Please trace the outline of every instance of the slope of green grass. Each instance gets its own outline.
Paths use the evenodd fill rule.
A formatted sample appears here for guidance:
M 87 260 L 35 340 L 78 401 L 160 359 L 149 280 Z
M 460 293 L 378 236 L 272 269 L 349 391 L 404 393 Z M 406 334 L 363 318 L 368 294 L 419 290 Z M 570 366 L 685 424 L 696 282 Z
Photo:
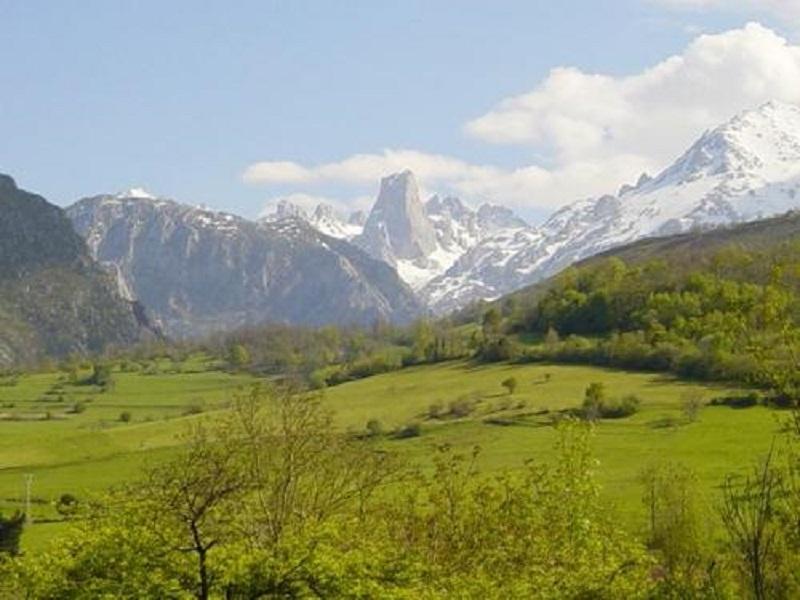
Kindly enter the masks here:
M 782 412 L 760 407 L 735 409 L 724 406 L 704 406 L 693 423 L 684 416 L 682 408 L 688 394 L 697 394 L 707 402 L 713 398 L 741 392 L 733 388 L 682 381 L 670 376 L 570 365 L 473 365 L 463 362 L 411 368 L 342 385 L 328 390 L 325 396 L 343 425 L 363 428 L 368 419 L 379 419 L 388 431 L 413 420 L 423 423 L 423 434 L 418 438 L 390 441 L 389 446 L 407 452 L 424 463 L 432 444 L 448 443 L 465 451 L 476 445 L 481 447 L 480 465 L 483 471 L 521 467 L 527 459 L 546 459 L 551 456 L 556 435 L 549 418 L 558 411 L 580 406 L 588 383 L 603 382 L 610 397 L 634 394 L 642 400 L 640 411 L 629 418 L 598 421 L 593 444 L 600 463 L 598 473 L 607 499 L 615 504 L 636 524 L 641 516 L 639 476 L 646 465 L 660 461 L 681 462 L 695 471 L 710 501 L 714 500 L 716 489 L 728 473 L 749 469 L 755 460 L 768 451 L 774 437 L 780 433 Z M 425 414 L 432 403 L 444 404 L 465 397 L 479 399 L 475 412 L 464 419 L 429 419 Z M 510 399 L 499 383 L 512 374 L 518 381 L 518 388 Z M 525 409 L 514 408 L 522 401 Z
M 579 366 L 545 365 L 475 365 L 462 361 L 410 368 L 326 389 L 323 400 L 334 412 L 337 424 L 344 429 L 362 432 L 369 420 L 378 420 L 388 432 L 415 421 L 422 424 L 422 436 L 398 441 L 387 435 L 383 443 L 425 466 L 434 444 L 448 443 L 465 450 L 481 446 L 480 466 L 486 472 L 523 466 L 525 460 L 550 458 L 556 435 L 550 421 L 566 409 L 579 407 L 588 383 L 603 382 L 610 397 L 635 394 L 642 400 L 641 411 L 626 419 L 599 421 L 594 442 L 606 499 L 620 506 L 634 525 L 640 521 L 638 473 L 650 462 L 665 459 L 685 463 L 696 471 L 710 495 L 728 472 L 746 468 L 767 449 L 780 428 L 780 413 L 760 407 L 738 409 L 705 406 L 694 423 L 686 421 L 681 409 L 687 393 L 701 394 L 705 400 L 739 391 L 682 381 L 668 376 Z M 112 389 L 104 392 L 94 386 L 70 385 L 63 373 L 23 375 L 15 385 L 0 386 L 0 508 L 4 512 L 24 506 L 24 476 L 32 473 L 35 523 L 23 536 L 25 548 L 34 550 L 64 528 L 53 506 L 60 495 L 67 492 L 83 498 L 136 477 L 143 464 L 165 458 L 181 444 L 181 435 L 200 407 L 206 416 L 223 409 L 236 390 L 255 381 L 251 376 L 226 374 L 196 359 L 179 365 L 161 364 L 156 374 L 116 372 Z M 430 406 L 437 403 L 446 414 L 450 402 L 466 401 L 475 407 L 466 417 L 429 418 Z M 515 393 L 510 396 L 500 383 L 511 375 L 519 382 Z M 76 402 L 85 405 L 83 413 L 68 412 Z M 131 413 L 129 423 L 119 419 L 123 412 Z
M 25 536 L 26 547 L 33 547 L 60 527 L 56 524 L 43 522 L 59 518 L 53 505 L 61 494 L 70 493 L 82 498 L 136 477 L 145 462 L 157 460 L 178 446 L 188 421 L 203 413 L 223 408 L 237 389 L 252 382 L 253 378 L 246 375 L 233 375 L 209 369 L 210 365 L 190 361 L 178 365 L 162 364 L 155 374 L 115 372 L 113 388 L 103 392 L 95 386 L 69 384 L 64 373 L 29 374 L 20 376 L 15 384 L 0 387 L 0 511 L 7 512 L 23 508 L 25 495 L 25 475 L 32 475 L 33 516 L 39 523 L 27 529 Z M 82 412 L 73 412 L 75 404 L 83 405 Z

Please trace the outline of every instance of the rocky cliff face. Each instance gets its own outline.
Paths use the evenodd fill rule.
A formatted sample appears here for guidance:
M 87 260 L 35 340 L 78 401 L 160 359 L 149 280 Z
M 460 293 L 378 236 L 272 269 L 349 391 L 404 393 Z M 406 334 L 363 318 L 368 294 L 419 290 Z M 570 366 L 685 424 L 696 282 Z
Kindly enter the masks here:
M 0 365 L 74 353 L 100 352 L 111 345 L 126 345 L 137 341 L 148 335 L 148 324 L 141 307 L 122 297 L 118 292 L 113 278 L 91 259 L 84 242 L 75 232 L 64 212 L 41 197 L 19 189 L 10 177 L 0 174 Z
M 172 335 L 193 335 L 224 328 L 269 321 L 308 325 L 337 324 L 369 324 L 378 319 L 407 323 L 423 310 L 412 293 L 389 265 L 373 259 L 348 242 L 329 237 L 311 227 L 303 215 L 295 215 L 289 207 L 284 207 L 280 218 L 257 223 L 235 216 L 196 208 L 160 198 L 121 196 L 96 196 L 79 201 L 67 210 L 78 232 L 85 238 L 94 257 L 117 270 L 121 286 L 141 301 L 161 322 L 165 330 Z
M 436 248 L 436 233 L 426 214 L 419 196 L 419 190 L 413 174 L 409 170 L 382 178 L 378 197 L 367 219 L 362 234 L 354 241 L 372 256 L 381 259 L 390 264 L 396 264 L 397 260 L 424 261 Z

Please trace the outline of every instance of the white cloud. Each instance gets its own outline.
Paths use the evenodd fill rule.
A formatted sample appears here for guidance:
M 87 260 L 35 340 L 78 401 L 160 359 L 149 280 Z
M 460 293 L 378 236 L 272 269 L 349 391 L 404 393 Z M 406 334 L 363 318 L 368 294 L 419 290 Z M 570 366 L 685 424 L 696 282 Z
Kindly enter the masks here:
M 413 150 L 389 149 L 379 153 L 355 155 L 340 161 L 311 166 L 282 161 L 263 162 L 248 166 L 243 179 L 250 183 L 319 186 L 338 184 L 373 190 L 381 176 L 408 168 L 415 172 L 425 188 L 456 192 L 473 199 L 486 198 L 520 207 L 551 208 L 581 197 L 612 192 L 622 183 L 634 181 L 642 171 L 655 172 L 675 159 L 704 130 L 723 122 L 736 113 L 772 99 L 800 103 L 800 49 L 770 30 L 753 22 L 740 29 L 698 37 L 682 52 L 638 73 L 622 77 L 584 72 L 574 67 L 556 67 L 534 90 L 499 102 L 495 108 L 465 125 L 466 134 L 489 143 L 526 145 L 550 158 L 548 167 L 533 165 L 512 169 L 473 164 L 457 158 Z
M 774 99 L 790 102 L 800 102 L 800 47 L 789 45 L 784 39 L 765 27 L 752 23 L 743 28 L 716 35 L 700 35 L 681 55 L 673 56 L 636 75 L 621 77 L 585 73 L 575 68 L 556 68 L 534 91 L 502 101 L 492 111 L 466 124 L 467 134 L 492 143 L 518 143 L 551 147 L 560 163 L 567 164 L 575 160 L 601 159 L 610 155 L 633 154 L 660 162 L 669 161 L 704 129 L 728 118 L 738 111 Z

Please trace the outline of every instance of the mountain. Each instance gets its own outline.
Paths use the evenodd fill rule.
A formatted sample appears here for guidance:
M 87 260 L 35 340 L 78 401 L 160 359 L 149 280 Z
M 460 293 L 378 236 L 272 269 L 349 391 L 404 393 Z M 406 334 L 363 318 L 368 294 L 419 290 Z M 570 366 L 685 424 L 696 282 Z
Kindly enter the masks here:
M 429 282 L 444 273 L 466 252 L 486 237 L 510 229 L 527 227 L 526 223 L 506 208 L 485 204 L 476 211 L 466 206 L 456 197 L 435 195 L 423 204 L 414 174 L 407 170 L 383 178 L 377 199 L 365 223 L 362 234 L 352 239 L 372 256 L 394 266 L 401 277 L 425 300 L 424 289 Z
M 409 170 L 383 177 L 377 198 L 368 216 L 358 210 L 344 220 L 330 205 L 320 204 L 310 214 L 300 207 L 286 200 L 279 201 L 271 214 L 262 218 L 262 222 L 273 223 L 289 218 L 300 218 L 325 235 L 353 242 L 374 258 L 390 265 L 397 270 L 399 276 L 418 293 L 433 279 L 447 271 L 462 255 L 486 237 L 507 231 L 527 228 L 528 224 L 506 207 L 484 203 L 475 211 L 456 197 L 434 195 L 423 203 L 415 176 Z
M 304 325 L 341 324 L 369 324 L 379 319 L 405 323 L 421 313 L 422 306 L 389 265 L 373 259 L 349 242 L 325 235 L 308 224 L 307 217 L 287 205 L 280 208 L 280 218 L 252 222 L 240 217 L 198 208 L 140 193 L 84 198 L 66 210 L 77 231 L 85 238 L 93 257 L 117 271 L 121 287 L 140 300 L 161 322 L 166 332 L 176 336 L 193 335 L 219 329 L 270 321 Z
M 505 231 L 483 239 L 464 254 L 446 272 L 430 281 L 421 291 L 421 297 L 437 312 L 445 312 L 480 298 L 489 299 L 542 279 L 581 259 L 638 239 L 755 220 L 785 212 L 800 205 L 800 106 L 771 102 L 756 109 L 743 112 L 724 124 L 704 134 L 674 163 L 653 179 L 643 175 L 635 186 L 625 186 L 616 194 L 578 201 L 557 211 L 541 226 L 513 232 Z
M 426 217 L 424 206 L 420 199 L 419 191 L 415 177 L 409 170 L 382 178 L 378 197 L 366 221 L 361 234 L 355 242 L 373 256 L 394 265 L 399 261 L 409 261 L 421 265 L 427 261 L 428 256 L 436 250 L 436 234 L 432 224 Z
M 331 204 L 319 203 L 311 214 L 297 204 L 285 199 L 277 202 L 272 212 L 262 217 L 259 221 L 265 223 L 274 223 L 286 219 L 302 219 L 321 233 L 338 239 L 351 240 L 361 234 L 365 219 L 361 211 L 353 212 L 347 220 L 341 218 Z
M 39 359 L 46 356 L 61 357 L 71 353 L 100 352 L 112 345 L 128 345 L 148 336 L 149 326 L 141 306 L 122 297 L 118 292 L 114 279 L 90 258 L 86 245 L 74 230 L 64 211 L 39 196 L 18 188 L 11 177 L 0 174 L 0 365 Z

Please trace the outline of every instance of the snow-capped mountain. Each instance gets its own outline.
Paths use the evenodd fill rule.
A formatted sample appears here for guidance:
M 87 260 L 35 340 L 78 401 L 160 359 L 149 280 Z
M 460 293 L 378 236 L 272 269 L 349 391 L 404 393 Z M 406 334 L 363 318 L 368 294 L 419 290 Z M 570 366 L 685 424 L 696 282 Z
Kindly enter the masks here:
M 424 310 L 408 286 L 401 281 L 392 267 L 373 259 L 350 243 L 319 233 L 301 216 L 285 213 L 281 219 L 256 223 L 237 216 L 178 203 L 136 190 L 124 194 L 98 196 L 81 200 L 66 210 L 76 231 L 85 238 L 90 254 L 115 272 L 124 293 L 141 301 L 161 322 L 170 335 L 192 335 L 219 329 L 268 321 L 310 325 L 355 323 L 368 325 L 379 319 L 406 323 Z
M 276 222 L 286 219 L 298 218 L 305 221 L 314 228 L 324 234 L 338 239 L 351 240 L 362 233 L 365 220 L 362 211 L 354 211 L 345 221 L 330 204 L 319 203 L 311 214 L 304 209 L 288 200 L 279 200 L 273 211 L 263 216 L 260 221 L 264 223 Z
M 368 216 L 359 211 L 353 212 L 346 221 L 329 205 L 321 204 L 310 214 L 297 205 L 285 200 L 279 201 L 272 212 L 260 220 L 265 223 L 273 223 L 288 219 L 300 218 L 325 235 L 354 242 L 373 257 L 394 267 L 401 278 L 415 290 L 420 290 L 429 282 L 446 271 L 466 252 L 485 238 L 503 231 L 524 229 L 529 226 L 509 209 L 498 205 L 483 204 L 476 211 L 465 205 L 456 197 L 435 195 L 423 203 L 415 176 L 410 170 L 383 177 L 377 198 Z
M 434 196 L 425 203 L 421 201 L 417 182 L 413 173 L 407 170 L 382 179 L 378 197 L 365 223 L 363 233 L 352 240 L 372 256 L 395 266 L 401 278 L 419 292 L 432 280 L 444 273 L 466 252 L 486 237 L 508 229 L 527 227 L 527 224 L 509 210 L 502 207 L 485 204 L 476 211 L 464 205 L 458 198 Z
M 486 237 L 470 249 L 446 272 L 429 282 L 419 293 L 436 312 L 447 311 L 479 298 L 492 298 L 547 277 L 574 262 L 606 249 L 646 237 L 672 234 L 696 228 L 706 228 L 759 219 L 800 207 L 800 106 L 771 102 L 756 109 L 744 112 L 713 130 L 706 132 L 674 163 L 655 178 L 643 176 L 635 186 L 626 186 L 617 194 L 578 201 L 559 210 L 539 227 Z

